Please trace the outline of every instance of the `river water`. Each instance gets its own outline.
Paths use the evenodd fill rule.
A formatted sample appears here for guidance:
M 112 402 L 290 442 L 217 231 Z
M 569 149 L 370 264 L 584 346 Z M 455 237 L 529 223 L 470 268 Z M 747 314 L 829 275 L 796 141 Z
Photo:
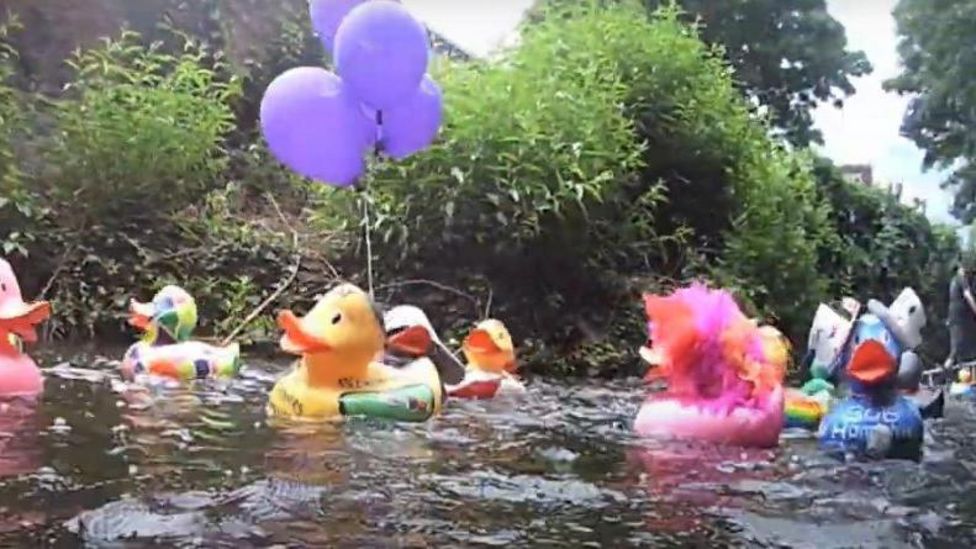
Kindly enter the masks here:
M 0 405 L 0 546 L 181 547 L 306 547 L 540 546 L 545 547 L 651 546 L 834 547 L 956 547 L 976 545 L 976 446 L 970 433 L 976 415 L 967 403 L 948 403 L 945 419 L 929 422 L 923 462 L 841 463 L 819 455 L 810 435 L 787 434 L 776 451 L 755 451 L 636 440 L 628 430 L 645 391 L 639 379 L 610 382 L 529 379 L 529 396 L 518 402 L 450 402 L 441 416 L 423 426 L 352 421 L 340 426 L 268 425 L 264 413 L 265 395 L 287 364 L 252 362 L 238 381 L 186 389 L 158 388 L 145 392 L 121 383 L 111 363 L 80 354 L 65 364 L 56 357 L 42 357 L 47 376 L 46 394 L 35 409 L 15 403 Z

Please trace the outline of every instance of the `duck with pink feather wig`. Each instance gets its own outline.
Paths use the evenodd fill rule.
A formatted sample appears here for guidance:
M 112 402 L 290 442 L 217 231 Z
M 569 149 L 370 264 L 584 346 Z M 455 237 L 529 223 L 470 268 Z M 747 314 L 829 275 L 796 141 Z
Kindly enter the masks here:
M 28 302 L 23 299 L 18 281 L 10 264 L 5 259 L 0 259 L 0 397 L 34 397 L 43 391 L 43 377 L 35 362 L 23 350 L 23 344 L 37 342 L 36 326 L 48 318 L 51 310 L 50 304 L 45 301 Z
M 691 439 L 714 443 L 763 448 L 776 447 L 784 420 L 784 378 L 789 349 L 785 339 L 774 327 L 758 325 L 742 313 L 732 296 L 727 291 L 711 289 L 701 284 L 695 284 L 666 296 L 648 295 L 644 297 L 650 335 L 649 344 L 640 354 L 653 365 L 647 379 L 667 381 L 667 389 L 663 392 L 651 394 L 643 404 L 635 420 L 634 429 L 640 436 Z

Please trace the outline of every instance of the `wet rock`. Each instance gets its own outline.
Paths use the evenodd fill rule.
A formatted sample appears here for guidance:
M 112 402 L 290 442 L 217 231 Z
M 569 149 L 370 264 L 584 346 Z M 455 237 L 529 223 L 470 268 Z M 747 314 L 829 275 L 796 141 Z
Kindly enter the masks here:
M 66 529 L 88 541 L 115 541 L 125 539 L 175 539 L 191 537 L 202 533 L 207 523 L 205 512 L 187 512 L 171 514 L 154 513 L 146 503 L 130 500 L 123 500 L 110 503 L 96 510 L 85 512 L 66 523 Z
M 501 500 L 515 503 L 532 502 L 543 506 L 569 503 L 591 507 L 602 507 L 613 501 L 620 501 L 627 499 L 621 494 L 611 490 L 603 490 L 592 484 L 576 480 L 556 480 L 527 476 L 515 476 L 509 477 L 495 472 L 479 472 L 465 477 L 453 478 L 434 476 L 427 477 L 427 481 L 437 485 L 439 490 L 447 490 L 461 497 L 479 500 Z
M 768 501 L 789 501 L 811 499 L 813 495 L 810 490 L 802 487 L 784 482 L 771 482 L 747 479 L 735 483 L 730 486 L 731 491 L 747 494 L 758 494 Z
M 571 462 L 576 460 L 579 456 L 579 455 L 565 448 L 555 447 L 550 447 L 539 451 L 539 455 L 545 459 L 556 462 Z
M 914 518 L 914 523 L 932 535 L 937 534 L 942 528 L 946 524 L 946 520 L 941 517 L 936 513 L 932 511 L 929 511 Z
M 784 546 L 799 549 L 836 549 L 856 547 L 883 547 L 887 549 L 908 549 L 913 546 L 905 541 L 895 522 L 891 520 L 848 521 L 838 521 L 827 523 L 809 523 L 787 518 L 766 517 L 751 513 L 737 513 L 733 520 L 743 528 L 743 534 L 751 537 L 761 544 Z

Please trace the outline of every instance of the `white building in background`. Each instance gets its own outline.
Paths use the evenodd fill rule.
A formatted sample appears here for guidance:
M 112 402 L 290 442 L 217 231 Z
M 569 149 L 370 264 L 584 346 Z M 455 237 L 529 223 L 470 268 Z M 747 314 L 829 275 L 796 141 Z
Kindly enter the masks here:
M 869 186 L 874 186 L 873 169 L 870 164 L 853 164 L 851 165 L 844 165 L 840 167 L 840 172 L 847 181 L 853 184 L 863 184 Z
M 430 0 L 401 0 L 406 8 L 426 25 L 431 32 L 458 51 L 468 57 L 484 59 L 500 49 L 517 44 L 519 27 L 536 0 L 508 0 L 492 2 L 448 1 L 437 2 Z
M 900 201 L 917 210 L 924 215 L 927 213 L 927 201 L 925 198 L 913 197 L 908 201 L 903 201 L 904 184 L 900 182 L 889 183 L 885 184 L 880 181 L 875 180 L 873 174 L 873 167 L 869 164 L 852 164 L 850 165 L 844 165 L 839 168 L 841 173 L 845 180 L 852 184 L 858 184 L 872 187 L 885 189 Z

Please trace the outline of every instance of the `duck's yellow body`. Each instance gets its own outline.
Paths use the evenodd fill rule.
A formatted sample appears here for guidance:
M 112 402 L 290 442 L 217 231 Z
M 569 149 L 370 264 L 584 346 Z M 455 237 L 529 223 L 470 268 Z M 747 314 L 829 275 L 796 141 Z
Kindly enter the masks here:
M 281 349 L 301 357 L 292 370 L 276 383 L 269 396 L 268 413 L 273 416 L 322 420 L 338 419 L 347 416 L 363 416 L 404 421 L 425 421 L 440 410 L 443 398 L 441 380 L 434 364 L 425 357 L 418 358 L 398 369 L 378 361 L 383 354 L 386 338 L 381 319 L 366 294 L 357 287 L 345 284 L 327 293 L 304 318 L 298 318 L 289 311 L 281 312 L 278 320 L 284 334 L 281 340 Z M 409 336 L 429 337 L 424 329 L 409 332 Z M 430 340 L 426 338 L 420 345 L 429 344 Z
M 300 361 L 293 370 L 277 383 L 270 394 L 268 412 L 272 415 L 325 420 L 336 419 L 349 415 L 365 415 L 405 421 L 422 421 L 439 412 L 443 401 L 442 387 L 436 368 L 429 359 L 421 358 L 402 368 L 396 368 L 372 361 L 363 375 L 338 378 L 334 385 L 312 385 L 309 381 L 309 369 Z

